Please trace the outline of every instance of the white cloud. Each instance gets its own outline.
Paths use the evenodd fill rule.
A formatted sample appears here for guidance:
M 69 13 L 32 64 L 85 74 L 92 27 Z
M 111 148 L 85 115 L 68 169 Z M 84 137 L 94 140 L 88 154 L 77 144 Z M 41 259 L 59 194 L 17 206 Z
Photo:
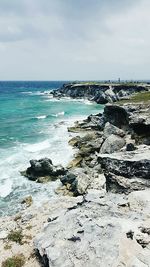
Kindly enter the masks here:
M 150 4 L 149 0 L 104 0 L 54 0 L 56 1 L 48 0 L 0 0 L 0 79 L 34 79 L 48 80 L 61 79 L 109 79 L 121 77 L 124 78 L 148 78 L 149 72 L 148 70 L 150 62 L 149 54 L 150 36 L 150 15 L 149 17 Z

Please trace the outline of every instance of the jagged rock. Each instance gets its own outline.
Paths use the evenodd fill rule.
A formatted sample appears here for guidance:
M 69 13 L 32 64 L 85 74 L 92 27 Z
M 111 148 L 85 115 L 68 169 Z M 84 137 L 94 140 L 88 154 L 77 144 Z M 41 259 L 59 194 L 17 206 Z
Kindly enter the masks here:
M 111 104 L 107 104 L 104 109 L 104 113 L 105 121 L 110 123 L 118 127 L 118 128 L 122 128 L 124 129 L 128 128 L 129 122 L 129 114 L 125 107 L 119 105 Z
M 72 137 L 74 138 L 70 139 L 68 143 L 70 143 L 68 144 L 74 147 L 77 147 L 79 142 L 80 142 L 80 138 L 81 140 L 80 136 L 75 136 L 77 137 Z
M 76 195 L 80 195 L 85 194 L 88 187 L 90 183 L 91 179 L 91 177 L 90 177 L 81 170 L 83 169 L 75 169 L 73 173 L 69 172 L 68 173 L 68 174 L 60 179 L 64 186 L 65 184 L 68 190 L 73 192 L 75 196 Z
M 81 161 L 82 163 L 83 157 L 81 155 L 77 155 L 68 165 L 68 169 L 75 168 L 76 167 L 80 167 L 81 165 Z
M 82 168 L 80 168 L 72 170 L 72 172 L 68 172 L 67 175 L 66 175 L 60 179 L 62 183 L 62 184 L 66 186 L 65 191 L 66 189 L 74 193 L 75 197 L 77 195 L 82 195 L 86 193 L 88 189 L 94 189 L 101 190 L 105 190 L 105 188 L 106 180 L 104 174 L 99 174 L 96 172 L 95 171 L 86 173 L 84 171 Z
M 104 154 L 106 153 L 110 154 L 121 149 L 125 144 L 125 140 L 122 138 L 113 134 L 111 134 L 104 142 L 102 145 L 100 149 L 100 153 Z
M 149 180 L 133 177 L 129 179 L 125 178 L 126 177 L 116 175 L 109 172 L 110 173 L 105 173 L 106 179 L 106 190 L 115 193 L 123 193 L 128 194 L 132 192 L 133 191 L 142 190 L 146 190 L 144 189 L 150 188 L 150 182 Z
M 126 151 L 132 151 L 136 150 L 136 148 L 133 143 L 128 143 L 126 146 Z
M 28 207 L 32 205 L 33 201 L 32 196 L 28 196 L 22 200 L 21 203 L 22 204 L 24 204 Z
M 113 134 L 114 135 L 121 136 L 119 137 L 124 137 L 125 136 L 125 132 L 117 127 L 108 122 L 105 124 L 104 133 L 104 138 L 108 138 L 109 136 Z
M 101 194 L 99 190 L 89 190 L 89 192 L 82 201 L 78 201 L 76 198 L 69 198 L 71 203 L 72 199 L 77 202 L 69 205 L 68 198 L 64 197 L 59 200 L 55 199 L 55 210 L 51 203 L 51 206 L 50 216 L 53 218 L 58 217 L 55 221 L 50 221 L 40 234 L 36 238 L 34 242 L 36 248 L 42 257 L 45 256 L 50 267 L 63 267 L 72 266 L 79 267 L 83 266 L 90 267 L 105 267 L 132 266 L 133 262 L 135 267 L 144 266 L 150 266 L 150 254 L 147 234 L 142 233 L 141 229 L 147 227 L 149 215 L 147 210 L 139 210 L 139 208 L 133 210 L 128 207 L 128 210 L 118 207 L 117 203 L 121 203 L 125 200 L 123 195 L 105 194 Z M 132 233 L 132 238 L 128 238 L 130 233 Z M 70 207 L 66 208 L 66 203 Z M 144 196 L 144 191 L 138 194 L 142 193 Z
M 143 146 L 139 146 L 139 148 L 133 152 L 124 151 L 122 152 L 117 152 L 109 155 L 107 154 L 99 154 L 98 157 L 98 161 L 101 165 L 103 169 L 116 175 L 119 175 L 127 178 L 138 177 L 140 178 L 149 179 L 150 175 L 150 148 L 148 147 Z
M 67 185 L 68 183 L 71 184 L 76 180 L 76 175 L 72 173 L 69 172 L 68 174 L 60 178 L 60 182 L 61 181 L 63 185 Z
M 24 172 L 22 174 L 27 177 L 31 180 L 39 182 L 46 182 L 51 180 L 55 180 L 60 177 L 59 176 L 63 175 L 68 171 L 61 166 L 62 165 L 56 166 L 53 165 L 51 160 L 47 158 L 42 158 L 44 159 L 36 160 L 32 160 L 30 161 L 31 167 L 27 168 L 28 169 Z
M 58 90 L 53 91 L 51 94 L 54 96 L 59 98 L 60 96 L 63 97 L 65 96 L 73 98 L 85 98 L 89 100 L 95 101 L 99 104 L 105 104 L 109 102 L 114 102 L 125 97 L 127 97 L 132 94 L 138 92 L 142 91 L 146 91 L 148 90 L 146 87 L 137 85 L 122 85 L 117 84 L 109 85 L 111 84 L 106 84 L 92 83 L 94 84 L 88 83 L 72 83 L 68 84 L 64 84 L 63 87 Z
M 100 131 L 104 129 L 105 121 L 105 120 L 102 114 L 100 113 L 96 115 L 92 115 L 88 116 L 88 118 L 84 121 L 85 123 L 84 128 L 89 127 L 96 130 L 100 130 Z
M 104 116 L 100 113 L 99 114 L 93 115 L 88 116 L 87 119 L 86 119 L 81 122 L 75 122 L 75 125 L 71 127 L 68 128 L 69 133 L 70 132 L 74 132 L 77 133 L 79 132 L 88 131 L 88 132 L 92 130 L 93 131 L 98 130 L 100 131 L 104 129 L 105 121 L 105 120 Z

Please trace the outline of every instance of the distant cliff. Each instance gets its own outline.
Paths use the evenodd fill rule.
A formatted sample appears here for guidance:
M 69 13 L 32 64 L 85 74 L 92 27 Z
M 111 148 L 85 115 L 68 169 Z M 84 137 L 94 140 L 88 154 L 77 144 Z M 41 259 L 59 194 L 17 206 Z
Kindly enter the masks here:
M 86 98 L 91 101 L 94 101 L 99 104 L 105 104 L 109 102 L 114 102 L 119 100 L 123 98 L 127 98 L 130 95 L 139 92 L 144 91 L 148 91 L 149 89 L 148 85 L 142 85 L 129 83 L 123 84 L 106 84 L 96 83 L 92 82 L 94 83 L 74 83 L 64 84 L 63 87 L 58 90 L 54 91 L 52 94 L 56 97 L 61 97 L 65 96 L 73 98 Z

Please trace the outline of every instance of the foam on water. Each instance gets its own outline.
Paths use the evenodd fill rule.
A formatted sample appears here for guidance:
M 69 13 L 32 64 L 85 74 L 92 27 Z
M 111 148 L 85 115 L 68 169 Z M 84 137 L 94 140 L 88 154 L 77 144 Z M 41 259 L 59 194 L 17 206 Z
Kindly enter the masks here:
M 75 135 L 67 132 L 67 127 L 72 126 L 75 121 L 83 119 L 95 111 L 96 114 L 97 105 L 91 105 L 90 102 L 83 99 L 79 100 L 70 99 L 70 98 L 57 99 L 53 98 L 49 95 L 50 90 L 48 87 L 47 92 L 38 86 L 38 90 L 29 88 L 25 91 L 26 87 L 22 87 L 23 90 L 20 93 L 20 86 L 16 93 L 14 86 L 12 94 L 8 91 L 4 98 L 0 103 L 0 107 L 4 107 L 0 111 L 0 121 L 1 125 L 0 132 L 0 209 L 0 215 L 5 214 L 9 214 L 16 211 L 20 208 L 20 203 L 23 197 L 31 194 L 35 202 L 40 203 L 54 195 L 54 188 L 61 182 L 57 181 L 46 184 L 40 184 L 30 181 L 26 177 L 21 176 L 20 171 L 24 171 L 29 165 L 29 161 L 32 159 L 38 159 L 45 157 L 52 159 L 53 164 L 61 164 L 66 167 L 71 159 L 72 159 L 75 152 L 68 144 L 68 140 Z M 8 102 L 6 101 L 8 96 Z
M 42 116 L 38 116 L 35 118 L 40 119 L 44 119 L 48 116 L 44 115 L 40 115 Z
M 23 148 L 25 151 L 31 152 L 35 152 L 44 150 L 50 147 L 50 143 L 49 140 L 45 140 L 45 141 L 39 143 L 31 144 L 24 145 Z

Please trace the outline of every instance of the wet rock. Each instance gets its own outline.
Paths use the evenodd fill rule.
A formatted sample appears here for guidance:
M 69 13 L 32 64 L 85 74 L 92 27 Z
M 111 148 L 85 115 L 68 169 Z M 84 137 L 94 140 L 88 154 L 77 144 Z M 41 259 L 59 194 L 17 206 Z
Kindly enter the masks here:
M 43 182 L 52 181 L 50 180 L 55 180 L 60 177 L 59 176 L 63 175 L 68 171 L 61 166 L 62 165 L 56 166 L 53 165 L 51 160 L 47 158 L 43 158 L 39 160 L 31 160 L 30 163 L 31 167 L 27 168 L 28 169 L 24 172 L 22 172 L 23 175 L 27 177 L 31 180 L 43 183 Z

